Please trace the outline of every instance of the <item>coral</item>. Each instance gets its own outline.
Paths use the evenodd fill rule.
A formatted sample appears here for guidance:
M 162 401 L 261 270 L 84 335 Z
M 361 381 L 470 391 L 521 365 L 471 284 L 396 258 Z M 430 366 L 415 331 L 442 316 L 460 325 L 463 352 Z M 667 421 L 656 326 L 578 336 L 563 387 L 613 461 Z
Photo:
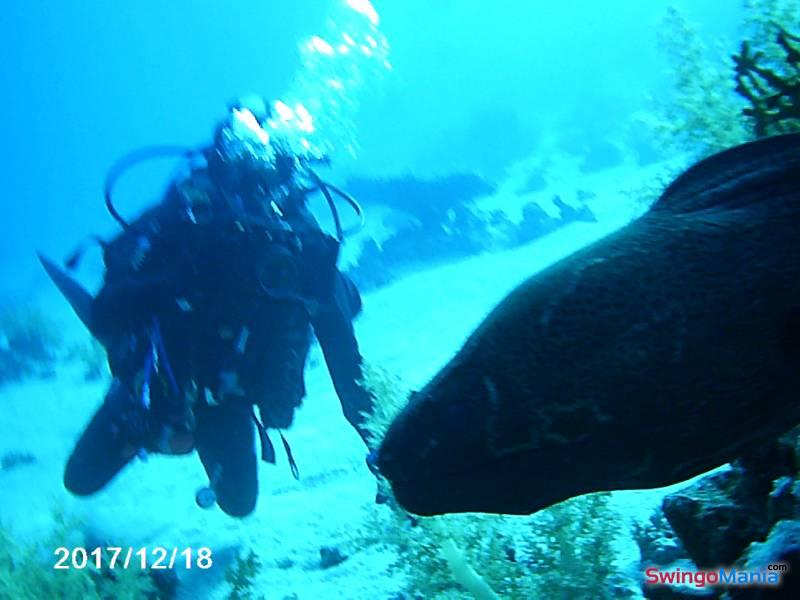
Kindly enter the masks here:
M 736 91 L 747 100 L 750 105 L 743 110 L 744 115 L 752 120 L 754 132 L 759 137 L 800 130 L 800 37 L 791 34 L 779 26 L 776 41 L 785 53 L 784 65 L 768 66 L 766 53 L 761 50 L 754 50 L 748 41 L 742 41 L 740 53 L 734 56 L 736 67 Z
M 263 596 L 256 596 L 253 588 L 256 578 L 260 572 L 261 568 L 261 563 L 254 551 L 250 550 L 246 557 L 237 556 L 236 561 L 226 569 L 225 579 L 231 586 L 231 590 L 227 596 L 228 600 L 254 600 L 257 598 L 263 599 Z
M 722 50 L 711 51 L 701 40 L 697 32 L 675 8 L 670 9 L 664 21 L 661 33 L 661 45 L 670 60 L 674 90 L 671 97 L 662 99 L 660 109 L 663 117 L 652 125 L 667 144 L 703 157 L 756 137 L 800 129 L 800 66 L 800 40 L 789 32 L 800 19 L 800 3 L 796 0 L 744 0 L 740 51 L 729 59 Z
M 0 526 L 0 598 L 13 598 L 17 600 L 38 600 L 42 598 L 58 598 L 68 600 L 103 600 L 110 598 L 125 600 L 156 598 L 155 588 L 148 574 L 136 568 L 109 570 L 97 569 L 90 559 L 87 568 L 53 569 L 57 559 L 53 550 L 60 547 L 74 548 L 85 544 L 79 522 L 57 514 L 55 530 L 47 539 L 39 543 L 22 546 L 16 543 L 8 529 Z
M 410 518 L 395 506 L 389 513 L 376 514 L 373 526 L 382 542 L 393 547 L 398 556 L 391 567 L 407 576 L 405 592 L 409 597 L 429 599 L 463 598 L 466 590 L 476 597 L 539 598 L 591 599 L 621 597 L 615 588 L 614 542 L 619 532 L 616 515 L 609 507 L 607 493 L 572 499 L 528 517 L 513 517 L 497 515 L 451 515 L 420 519 Z
M 362 367 L 362 380 L 358 383 L 365 388 L 376 401 L 371 411 L 363 413 L 365 419 L 364 427 L 368 434 L 367 443 L 370 448 L 376 448 L 382 440 L 391 423 L 408 402 L 408 391 L 403 385 L 401 379 L 384 369 L 365 362 Z
M 673 86 L 672 96 L 660 99 L 659 106 L 662 118 L 653 124 L 657 135 L 670 145 L 682 150 L 707 155 L 748 140 L 748 132 L 742 116 L 743 101 L 735 94 L 735 85 L 729 65 L 722 52 L 712 53 L 701 39 L 695 27 L 688 22 L 680 11 L 670 7 L 660 29 L 660 44 L 670 63 Z
M 384 369 L 365 363 L 362 367 L 362 379 L 359 383 L 375 400 L 371 411 L 363 413 L 364 420 L 363 426 L 368 435 L 366 441 L 369 448 L 378 448 L 390 424 L 405 406 L 408 400 L 408 391 L 403 385 L 401 380 Z M 378 482 L 378 496 L 386 498 L 392 497 L 388 481 L 377 473 L 376 475 Z
M 614 552 L 613 545 L 619 533 L 616 515 L 609 505 L 609 494 L 601 493 L 576 498 L 559 504 L 532 517 L 531 524 L 537 536 L 528 538 L 526 552 L 528 556 L 527 562 L 535 573 L 532 597 L 569 598 L 598 598 L 621 597 L 613 585 L 616 573 L 613 563 Z
M 744 10 L 744 19 L 741 29 L 742 39 L 748 39 L 753 45 L 762 49 L 768 60 L 780 60 L 783 55 L 781 48 L 774 42 L 779 28 L 787 28 L 794 27 L 800 18 L 800 0 L 742 0 L 742 6 Z
M 596 599 L 621 596 L 612 586 L 615 573 L 613 544 L 619 532 L 616 515 L 608 504 L 608 494 L 596 494 L 572 499 L 527 517 L 514 517 L 495 515 L 451 515 L 418 519 L 407 514 L 394 501 L 373 514 L 373 521 L 367 524 L 364 539 L 379 540 L 393 547 L 397 555 L 393 568 L 406 574 L 406 592 L 410 597 L 430 599 L 463 598 L 466 590 L 480 598 L 542 598 Z M 375 396 L 375 412 L 366 415 L 366 427 L 373 443 L 379 442 L 394 417 L 405 405 L 407 396 L 401 381 L 386 371 L 366 365 L 363 385 Z M 388 485 L 384 481 L 384 490 L 390 495 Z

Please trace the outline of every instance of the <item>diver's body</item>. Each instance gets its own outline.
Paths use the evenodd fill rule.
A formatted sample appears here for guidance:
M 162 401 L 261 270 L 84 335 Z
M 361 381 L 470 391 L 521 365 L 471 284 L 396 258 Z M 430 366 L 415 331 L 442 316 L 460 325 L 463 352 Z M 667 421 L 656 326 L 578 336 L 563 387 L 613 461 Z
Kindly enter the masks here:
M 115 384 L 85 430 L 67 464 L 64 480 L 67 489 L 82 496 L 100 490 L 125 464 L 142 451 L 185 453 L 197 448 L 221 509 L 234 516 L 244 516 L 254 510 L 257 494 L 255 432 L 261 433 L 262 457 L 274 461 L 273 450 L 264 429 L 288 427 L 304 395 L 303 372 L 314 329 L 346 417 L 366 441 L 362 413 L 371 409 L 371 396 L 360 386 L 361 358 L 351 322 L 361 309 L 360 297 L 353 283 L 337 269 L 338 241 L 322 231 L 305 206 L 304 190 L 293 185 L 291 166 L 273 182 L 254 184 L 240 173 L 231 176 L 212 149 L 206 152 L 208 163 L 172 185 L 163 200 L 105 247 L 106 280 L 92 307 L 92 331 L 107 349 Z M 253 407 L 259 407 L 260 423 Z

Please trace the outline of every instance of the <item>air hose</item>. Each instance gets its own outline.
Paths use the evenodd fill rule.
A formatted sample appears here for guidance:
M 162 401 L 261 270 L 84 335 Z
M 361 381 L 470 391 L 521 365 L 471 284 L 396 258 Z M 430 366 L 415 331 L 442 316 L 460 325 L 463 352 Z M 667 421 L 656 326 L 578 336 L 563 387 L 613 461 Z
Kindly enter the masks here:
M 334 221 L 336 233 L 336 239 L 341 243 L 344 239 L 346 234 L 352 234 L 363 228 L 365 221 L 363 209 L 359 203 L 349 194 L 337 187 L 322 180 L 317 173 L 307 166 L 306 171 L 325 198 Z M 347 202 L 353 209 L 360 221 L 358 225 L 354 228 L 345 232 L 342 227 L 339 213 L 332 196 L 330 192 L 333 192 Z
M 131 226 L 116 209 L 113 198 L 113 190 L 120 177 L 131 168 L 143 162 L 159 158 L 179 156 L 188 159 L 203 154 L 202 150 L 183 146 L 169 145 L 159 145 L 146 147 L 129 153 L 113 164 L 107 175 L 104 188 L 105 205 L 109 213 L 120 225 L 125 231 L 129 230 Z M 315 185 L 325 198 L 334 221 L 337 241 L 342 242 L 347 235 L 357 232 L 365 225 L 364 211 L 360 204 L 349 194 L 337 187 L 325 181 L 306 164 L 305 170 Z M 359 218 L 359 223 L 355 228 L 345 231 L 342 226 L 340 217 L 331 192 L 345 200 L 352 208 Z
M 159 158 L 178 156 L 188 158 L 200 154 L 199 150 L 182 146 L 160 145 L 158 146 L 151 146 L 130 152 L 114 163 L 108 172 L 104 187 L 104 195 L 106 208 L 110 214 L 120 225 L 125 230 L 129 230 L 131 226 L 118 212 L 113 201 L 113 190 L 118 180 L 126 171 L 140 163 Z

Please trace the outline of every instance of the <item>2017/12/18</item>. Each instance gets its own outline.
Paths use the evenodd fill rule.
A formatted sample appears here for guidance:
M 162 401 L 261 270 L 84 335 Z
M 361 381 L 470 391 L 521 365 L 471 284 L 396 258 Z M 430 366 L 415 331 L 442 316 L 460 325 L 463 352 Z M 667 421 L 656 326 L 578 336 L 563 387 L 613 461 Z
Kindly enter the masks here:
M 213 564 L 211 548 L 203 547 L 196 550 L 192 548 L 179 549 L 175 546 L 171 550 L 164 547 L 155 547 L 151 549 L 143 547 L 138 549 L 118 547 L 97 547 L 91 550 L 81 547 L 72 548 L 60 547 L 53 551 L 57 558 L 53 569 L 83 569 L 89 567 L 100 569 L 127 569 L 132 567 L 143 569 L 173 569 L 177 564 L 187 569 L 196 568 L 209 569 Z

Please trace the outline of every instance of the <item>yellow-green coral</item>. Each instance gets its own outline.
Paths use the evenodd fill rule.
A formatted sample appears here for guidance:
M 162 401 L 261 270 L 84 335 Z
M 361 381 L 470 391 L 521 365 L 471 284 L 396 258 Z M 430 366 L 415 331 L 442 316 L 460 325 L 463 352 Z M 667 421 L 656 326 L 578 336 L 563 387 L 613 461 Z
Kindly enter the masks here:
M 260 560 L 253 550 L 250 550 L 246 557 L 237 556 L 236 561 L 226 569 L 225 577 L 226 581 L 231 585 L 231 589 L 227 597 L 228 600 L 256 600 L 257 598 L 264 599 L 263 595 L 256 596 L 254 589 L 255 580 L 261 569 L 261 564 Z
M 391 423 L 407 403 L 408 399 L 408 392 L 403 385 L 401 380 L 384 369 L 368 364 L 363 364 L 363 378 L 360 383 L 376 401 L 371 411 L 364 413 L 365 420 L 364 426 L 368 434 L 368 444 L 370 448 L 375 448 L 379 445 Z
M 711 50 L 703 42 L 694 26 L 676 8 L 670 8 L 663 21 L 659 36 L 661 46 L 670 61 L 673 90 L 671 96 L 663 99 L 659 103 L 663 115 L 656 125 L 656 131 L 667 144 L 702 155 L 707 155 L 745 141 L 749 135 L 742 113 L 745 103 L 735 92 L 732 61 L 722 49 Z

